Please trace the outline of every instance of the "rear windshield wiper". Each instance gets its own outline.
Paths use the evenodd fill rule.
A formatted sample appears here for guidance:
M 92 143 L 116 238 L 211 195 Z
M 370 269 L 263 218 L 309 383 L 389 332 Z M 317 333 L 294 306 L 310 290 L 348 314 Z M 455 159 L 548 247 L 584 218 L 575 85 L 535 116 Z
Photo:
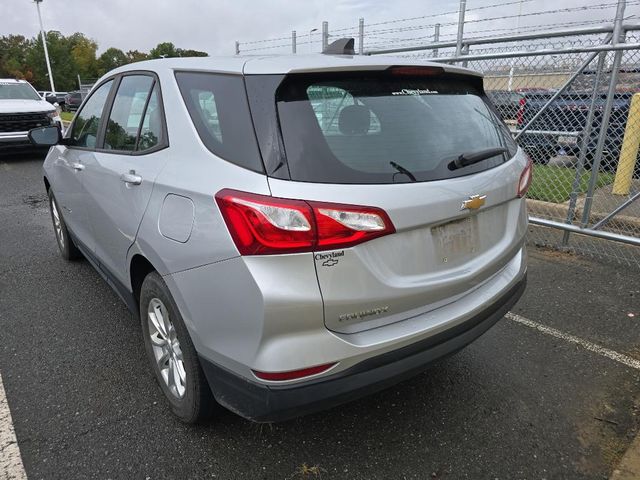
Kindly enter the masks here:
M 412 182 L 416 182 L 417 181 L 415 176 L 408 170 L 402 166 L 393 161 L 389 162 L 392 167 L 396 169 L 399 173 L 403 174 L 410 178 Z
M 470 152 L 462 153 L 448 165 L 449 170 L 453 170 L 472 165 L 481 161 L 507 152 L 506 147 L 494 147 Z

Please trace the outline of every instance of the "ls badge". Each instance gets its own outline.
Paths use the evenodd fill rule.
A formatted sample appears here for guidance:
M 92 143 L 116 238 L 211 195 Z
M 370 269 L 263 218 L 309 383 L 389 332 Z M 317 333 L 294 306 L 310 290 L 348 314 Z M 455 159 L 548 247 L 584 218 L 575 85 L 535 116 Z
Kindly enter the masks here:
M 486 195 L 471 195 L 469 199 L 462 202 L 460 210 L 464 210 L 467 209 L 472 210 L 476 210 L 485 205 L 486 201 Z

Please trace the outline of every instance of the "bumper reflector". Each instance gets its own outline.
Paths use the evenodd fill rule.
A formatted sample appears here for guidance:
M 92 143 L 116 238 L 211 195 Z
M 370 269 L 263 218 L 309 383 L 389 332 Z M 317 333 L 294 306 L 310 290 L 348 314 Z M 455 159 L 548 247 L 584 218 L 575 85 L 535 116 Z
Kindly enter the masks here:
M 284 381 L 298 379 L 322 373 L 333 367 L 337 363 L 332 363 L 328 364 L 320 365 L 298 370 L 275 372 L 264 372 L 252 370 L 255 376 L 260 379 L 270 381 Z

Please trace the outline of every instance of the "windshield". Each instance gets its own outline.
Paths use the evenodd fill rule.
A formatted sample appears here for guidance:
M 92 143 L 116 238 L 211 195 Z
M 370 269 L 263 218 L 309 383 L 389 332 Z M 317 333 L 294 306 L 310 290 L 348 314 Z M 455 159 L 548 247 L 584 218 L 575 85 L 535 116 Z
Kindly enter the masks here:
M 4 82 L 0 81 L 0 100 L 12 99 L 29 100 L 42 100 L 37 93 L 30 85 L 23 83 Z
M 436 180 L 471 174 L 497 166 L 515 154 L 516 148 L 506 127 L 489 106 L 481 90 L 467 77 L 441 75 L 431 76 L 395 74 L 391 72 L 346 73 L 293 75 L 286 78 L 277 91 L 277 105 L 288 166 L 292 180 L 331 183 L 393 183 Z M 461 154 L 505 146 L 508 153 L 500 153 L 463 168 L 450 170 L 449 164 Z

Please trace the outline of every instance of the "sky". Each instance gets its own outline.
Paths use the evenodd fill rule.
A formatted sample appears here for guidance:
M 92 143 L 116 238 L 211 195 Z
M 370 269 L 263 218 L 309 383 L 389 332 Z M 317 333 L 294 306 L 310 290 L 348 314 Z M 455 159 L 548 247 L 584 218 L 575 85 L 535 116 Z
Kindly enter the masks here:
M 329 22 L 329 31 L 351 27 L 351 35 L 356 34 L 359 17 L 365 18 L 365 31 L 379 30 L 364 42 L 372 45 L 377 42 L 394 46 L 408 38 L 432 35 L 434 22 L 452 23 L 457 21 L 457 13 L 443 14 L 457 11 L 460 0 L 273 0 L 269 1 L 245 0 L 43 0 L 41 7 L 45 29 L 59 31 L 66 35 L 79 31 L 98 42 L 100 52 L 110 47 L 131 50 L 147 51 L 160 42 L 170 41 L 180 48 L 201 50 L 213 55 L 234 54 L 234 41 L 241 41 L 241 51 L 249 53 L 282 52 L 288 50 L 289 38 L 267 44 L 246 42 L 289 36 L 295 28 L 299 41 L 298 53 L 319 49 L 320 35 L 314 32 L 309 45 L 309 31 L 314 28 L 320 30 L 323 19 Z M 615 14 L 614 0 L 522 0 L 522 5 L 513 0 L 511 5 L 480 9 L 491 5 L 509 3 L 511 0 L 467 0 L 467 32 L 502 31 L 515 28 L 518 14 L 521 7 L 520 28 L 524 29 L 552 24 L 585 21 L 608 23 Z M 0 35 L 19 34 L 29 37 L 37 35 L 39 29 L 36 7 L 32 0 L 0 0 Z M 536 12 L 604 3 L 611 5 L 605 8 L 541 15 L 530 15 Z M 640 0 L 629 0 L 625 15 L 640 21 Z M 426 18 L 367 27 L 371 23 L 421 16 Z M 455 32 L 455 24 L 442 27 L 442 36 L 449 39 Z M 386 32 L 380 30 L 426 25 L 424 29 Z M 251 50 L 265 45 L 284 45 L 278 49 L 266 50 Z M 505 16 L 513 18 L 479 22 L 478 20 Z

